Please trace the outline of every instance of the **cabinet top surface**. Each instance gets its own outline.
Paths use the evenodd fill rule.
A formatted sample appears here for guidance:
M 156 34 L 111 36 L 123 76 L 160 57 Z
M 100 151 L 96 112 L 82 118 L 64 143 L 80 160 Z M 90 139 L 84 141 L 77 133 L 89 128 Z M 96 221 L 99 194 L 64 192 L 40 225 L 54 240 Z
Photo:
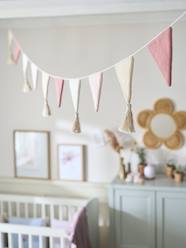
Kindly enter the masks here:
M 155 180 L 145 180 L 144 184 L 142 185 L 131 183 L 127 183 L 124 181 L 119 179 L 118 177 L 113 180 L 110 186 L 110 187 L 115 188 L 122 188 L 129 189 L 148 190 L 170 190 L 181 190 L 186 191 L 186 179 L 184 182 L 180 183 L 176 183 L 173 179 L 169 178 L 166 177 L 162 175 L 158 175 Z

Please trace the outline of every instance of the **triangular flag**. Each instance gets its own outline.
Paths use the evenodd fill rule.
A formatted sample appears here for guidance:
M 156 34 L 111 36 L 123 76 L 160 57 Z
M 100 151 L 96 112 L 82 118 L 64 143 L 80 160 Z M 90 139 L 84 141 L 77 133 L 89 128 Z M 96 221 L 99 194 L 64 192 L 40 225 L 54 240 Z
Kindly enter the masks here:
M 15 40 L 11 31 L 9 29 L 8 34 L 8 59 L 7 63 L 10 64 L 17 64 L 20 56 L 21 50 L 20 51 L 20 46 L 16 40 Z
M 79 108 L 80 91 L 81 85 L 81 81 L 78 79 L 71 79 L 69 82 L 70 89 L 73 103 L 75 111 L 76 112 L 78 112 Z
M 35 90 L 37 88 L 38 76 L 38 70 L 37 66 L 33 63 L 31 63 L 31 69 L 32 79 L 33 89 Z
M 79 118 L 79 107 L 80 95 L 81 81 L 78 79 L 72 79 L 69 81 L 69 85 L 71 93 L 73 103 L 75 111 L 75 118 L 73 124 L 72 131 L 75 133 L 79 133 L 81 132 L 81 128 Z
M 22 64 L 23 74 L 24 82 L 23 87 L 22 89 L 24 93 L 30 92 L 32 89 L 30 83 L 28 79 L 27 68 L 28 70 L 28 62 L 29 64 L 28 57 L 24 54 L 22 54 Z
M 172 83 L 172 28 L 170 27 L 163 32 L 148 45 L 148 48 L 152 56 L 156 62 L 166 81 L 169 87 Z
M 57 101 L 58 107 L 61 107 L 62 97 L 63 90 L 64 84 L 64 80 L 63 79 L 59 79 L 58 78 L 54 79 L 55 81 L 56 91 Z
M 123 121 L 121 128 L 120 126 L 120 131 L 134 132 L 135 131 L 134 128 L 133 119 L 131 102 L 132 94 L 132 81 L 134 62 L 134 58 L 131 56 L 130 56 L 121 62 L 115 65 L 115 71 L 122 90 L 125 100 L 127 104 L 127 110 L 125 116 L 124 123 Z
M 44 103 L 42 115 L 45 117 L 47 117 L 51 115 L 51 111 L 48 103 L 48 92 L 49 80 L 50 78 L 48 74 L 44 72 L 42 72 L 42 86 L 44 101 Z
M 89 83 L 93 99 L 94 103 L 95 111 L 98 112 L 99 108 L 100 99 L 101 97 L 101 93 L 103 82 L 103 76 L 102 72 L 98 72 L 100 73 L 96 73 L 89 76 Z

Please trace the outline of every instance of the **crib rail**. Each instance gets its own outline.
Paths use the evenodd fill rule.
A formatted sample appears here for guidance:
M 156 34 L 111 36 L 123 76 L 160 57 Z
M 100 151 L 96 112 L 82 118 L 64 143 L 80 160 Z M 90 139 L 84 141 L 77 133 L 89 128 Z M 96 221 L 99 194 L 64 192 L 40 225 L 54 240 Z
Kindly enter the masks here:
M 13 246 L 13 242 L 15 242 L 14 237 L 14 235 L 17 235 L 18 240 L 18 244 L 17 244 L 19 248 L 23 248 L 24 246 L 23 244 L 25 236 L 28 241 L 27 247 L 29 248 L 33 248 L 33 237 L 39 238 L 38 239 L 38 247 L 41 248 L 45 248 L 47 247 L 54 248 L 54 239 L 58 240 L 59 247 L 62 248 L 68 247 L 64 244 L 67 244 L 69 242 L 69 238 L 67 234 L 62 229 L 58 229 L 46 227 L 40 227 L 26 226 L 10 224 L 9 224 L 4 223 L 0 224 L 0 248 L 6 248 L 4 247 L 12 248 Z M 46 245 L 46 242 L 50 243 L 48 244 L 50 245 Z
M 79 199 L 60 198 L 50 197 L 27 196 L 19 195 L 6 195 L 0 194 L 0 214 L 4 214 L 7 216 L 24 217 L 37 218 L 37 217 L 50 220 L 54 218 L 61 220 L 71 220 L 75 212 L 80 208 L 87 205 L 88 201 L 89 200 Z
M 35 236 L 39 241 L 39 248 L 53 248 L 54 239 L 58 239 L 58 247 L 63 248 L 67 247 L 69 240 L 67 236 L 62 229 L 54 229 L 51 225 L 53 219 L 71 221 L 75 213 L 80 208 L 85 207 L 87 211 L 88 223 L 89 234 L 91 242 L 93 248 L 99 248 L 99 230 L 98 225 L 99 205 L 97 199 L 85 199 L 54 197 L 31 196 L 21 195 L 4 194 L 0 194 L 0 216 L 4 220 L 8 222 L 10 217 L 33 218 L 39 218 L 43 219 L 48 227 L 40 227 L 23 225 L 0 223 L 0 248 L 4 248 L 6 247 L 11 248 L 16 246 L 12 246 L 15 234 L 19 243 L 16 247 L 21 248 L 24 248 L 23 243 L 23 237 L 27 239 L 27 243 L 26 247 L 30 248 L 34 247 L 32 243 Z M 45 246 L 46 239 L 50 246 Z

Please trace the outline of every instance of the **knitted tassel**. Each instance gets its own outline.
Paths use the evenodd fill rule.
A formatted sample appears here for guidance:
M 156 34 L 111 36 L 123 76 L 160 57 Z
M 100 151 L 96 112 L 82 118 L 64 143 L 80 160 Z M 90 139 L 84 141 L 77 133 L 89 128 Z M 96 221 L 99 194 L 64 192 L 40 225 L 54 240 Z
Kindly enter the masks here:
M 25 93 L 27 93 L 31 91 L 32 89 L 32 88 L 29 81 L 27 80 L 26 79 L 23 85 L 22 91 Z
M 134 125 L 132 110 L 132 107 L 130 103 L 128 103 L 127 106 L 127 112 L 126 112 L 124 121 L 119 129 L 120 131 L 125 132 L 135 132 Z
M 51 116 L 51 111 L 47 100 L 44 100 L 43 110 L 42 115 L 45 117 Z
M 73 133 L 81 133 L 81 128 L 79 119 L 79 115 L 80 114 L 76 113 L 75 120 L 74 120 L 72 129 Z

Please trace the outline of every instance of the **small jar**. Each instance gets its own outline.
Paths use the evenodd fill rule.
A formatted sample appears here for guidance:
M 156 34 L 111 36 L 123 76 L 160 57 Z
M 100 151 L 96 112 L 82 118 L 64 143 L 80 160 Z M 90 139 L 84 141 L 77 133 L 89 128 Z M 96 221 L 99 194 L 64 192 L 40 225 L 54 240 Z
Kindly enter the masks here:
M 176 183 L 180 183 L 183 182 L 184 178 L 184 174 L 180 172 L 178 173 L 179 172 L 175 172 L 174 175 L 174 179 Z

